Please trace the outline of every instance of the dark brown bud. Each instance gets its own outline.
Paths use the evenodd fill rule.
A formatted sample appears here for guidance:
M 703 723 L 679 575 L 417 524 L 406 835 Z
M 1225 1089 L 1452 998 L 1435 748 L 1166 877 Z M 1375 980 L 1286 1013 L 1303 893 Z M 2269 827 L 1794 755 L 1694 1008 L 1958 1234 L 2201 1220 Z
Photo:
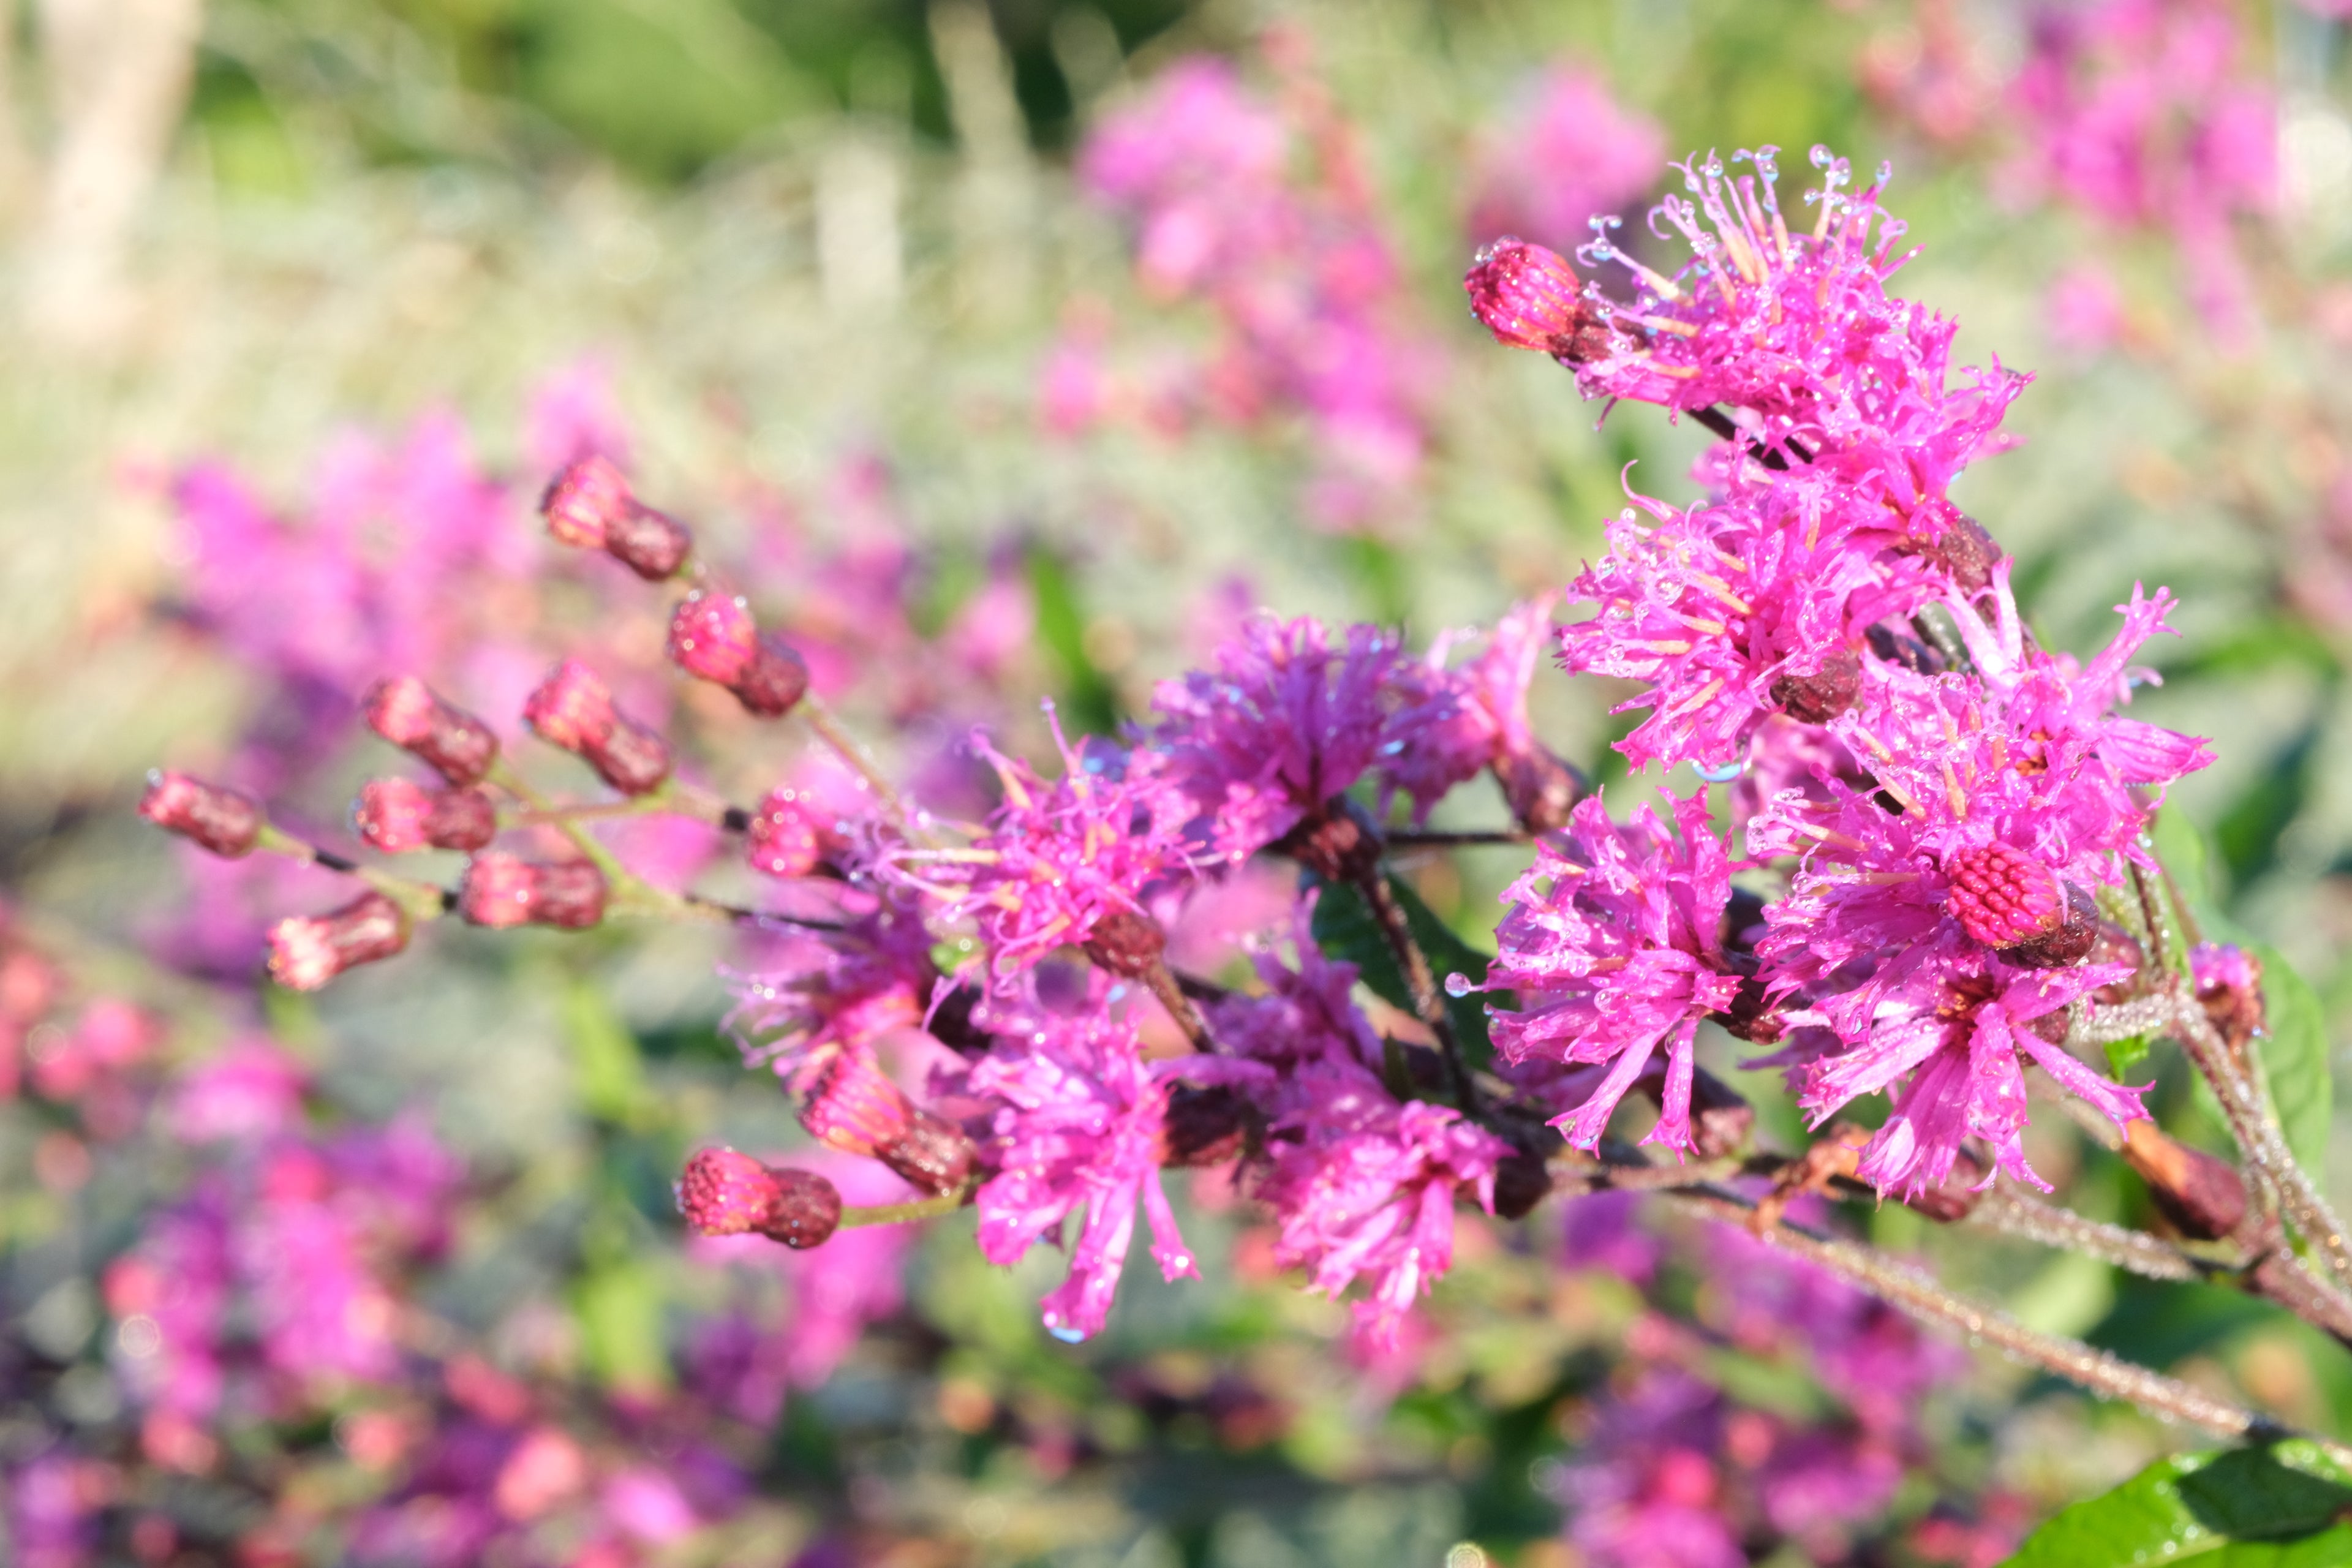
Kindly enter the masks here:
M 2091 994 L 2098 1003 L 2114 1006 L 2144 994 L 2150 989 L 2144 951 L 2138 941 L 2117 923 L 2101 920 L 2087 963 L 2098 965 L 2123 964 L 2134 972 L 2125 979 L 2099 988 Z
M 746 710 L 761 718 L 777 718 L 788 713 L 800 703 L 809 686 L 808 668 L 797 652 L 772 637 L 763 636 L 742 674 L 730 687 Z
M 1216 1165 L 1238 1154 L 1248 1142 L 1249 1105 L 1225 1085 L 1200 1086 L 1180 1083 L 1171 1088 L 1160 1134 L 1160 1163 L 1167 1166 L 1186 1167 Z
M 1850 648 L 1839 647 L 1824 657 L 1819 669 L 1810 673 L 1780 675 L 1772 683 L 1769 693 L 1772 701 L 1790 717 L 1807 723 L 1824 724 L 1852 708 L 1861 686 L 1860 657 Z
M 2002 956 L 2021 966 L 2030 968 L 2062 968 L 2078 963 L 2091 953 L 2099 940 L 2100 919 L 2095 899 L 2087 889 L 2071 882 L 2063 885 L 2066 903 L 2063 917 L 2051 929 L 2002 951 Z
M 1923 518 L 1932 513 L 1941 530 L 1922 553 L 1939 566 L 1964 593 L 1974 594 L 1990 585 L 1994 568 L 2004 557 L 2005 552 L 1979 523 L 1947 502 L 1937 501 L 1921 509 Z
M 1557 832 L 1567 826 L 1572 807 L 1590 791 L 1588 783 L 1577 769 L 1538 743 L 1525 752 L 1510 752 L 1496 758 L 1490 766 L 1514 818 L 1528 833 Z
M 1107 972 L 1133 979 L 1148 974 L 1160 963 L 1165 947 L 1165 933 L 1149 915 L 1129 910 L 1116 910 L 1096 921 L 1084 945 L 1087 954 Z
M 932 1009 L 925 1027 L 932 1037 L 961 1055 L 973 1056 L 983 1054 L 994 1044 L 994 1037 L 976 1025 L 974 1015 L 982 998 L 982 992 L 975 985 L 961 985 L 949 992 Z
M 1543 1155 L 1528 1149 L 1516 1149 L 1496 1164 L 1494 1185 L 1494 1214 L 1500 1219 L 1518 1219 L 1532 1212 L 1551 1192 L 1551 1173 Z
M 1779 1041 L 1787 1026 L 1780 1008 L 1770 1004 L 1765 985 L 1753 976 L 1743 978 L 1727 1011 L 1712 1015 L 1718 1024 L 1736 1037 L 1758 1045 L 1770 1045 Z
M 827 1179 L 814 1173 L 789 1167 L 773 1170 L 777 1191 L 773 1210 L 761 1232 L 791 1248 L 806 1249 L 818 1247 L 830 1237 L 839 1225 L 843 1205 L 839 1193 Z
M 266 820 L 258 802 L 244 793 L 207 784 L 178 772 L 153 771 L 139 807 L 140 815 L 163 828 L 193 841 L 215 855 L 234 858 L 250 852 Z
M 637 504 L 607 525 L 604 546 L 606 552 L 647 581 L 661 581 L 675 575 L 691 550 L 691 534 L 682 523 L 656 510 Z
M 2145 1182 L 2160 1213 L 2184 1237 L 2199 1240 L 2221 1240 L 2234 1235 L 2248 1216 L 2248 1194 L 2242 1176 L 2229 1162 L 2174 1140 L 2143 1118 L 2127 1124 L 2123 1150 L 2124 1159 Z
M 1865 634 L 1865 639 L 1874 654 L 1883 661 L 1920 674 L 1934 675 L 1942 673 L 1947 666 L 1941 655 L 1924 642 L 1907 634 L 1898 632 L 1882 623 L 1870 626 Z
M 1964 1147 L 1958 1152 L 1952 1171 L 1940 1184 L 1903 1200 L 1908 1207 L 1937 1224 L 1952 1224 L 1965 1218 L 1980 1201 L 1986 1190 L 1979 1187 L 1985 1177 L 1985 1166 L 1971 1150 Z
M 1270 847 L 1274 852 L 1289 856 L 1328 881 L 1356 883 L 1375 873 L 1383 845 L 1376 827 L 1360 816 L 1344 797 L 1337 797 L 1307 816 Z
M 1755 1122 L 1756 1110 L 1737 1090 L 1702 1068 L 1695 1071 L 1691 1106 L 1692 1154 L 1702 1160 L 1715 1160 L 1735 1152 L 1747 1144 Z
M 977 1150 L 962 1129 L 927 1110 L 911 1107 L 908 1126 L 894 1139 L 875 1148 L 876 1157 L 909 1184 L 934 1195 L 944 1195 L 961 1190 L 969 1182 L 977 1163 Z

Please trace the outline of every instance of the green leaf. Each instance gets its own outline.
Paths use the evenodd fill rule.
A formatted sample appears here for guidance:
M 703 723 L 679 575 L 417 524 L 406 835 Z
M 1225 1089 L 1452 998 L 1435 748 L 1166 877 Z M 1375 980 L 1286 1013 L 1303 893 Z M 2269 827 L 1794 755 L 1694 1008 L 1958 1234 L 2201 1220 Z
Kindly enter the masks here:
M 1118 731 L 1118 696 L 1108 678 L 1097 665 L 1087 646 L 1087 622 L 1076 584 L 1066 562 L 1042 546 L 1029 552 L 1027 565 L 1035 610 L 1038 638 L 1062 668 L 1063 718 L 1074 731 L 1109 735 Z
M 2307 1173 L 2323 1172 L 2332 1118 L 2333 1082 L 2325 1009 L 2313 989 L 2275 949 L 2258 943 L 2252 946 L 2263 966 L 2265 1029 L 2258 1048 L 2273 1106 L 2290 1149 Z
M 1310 879 L 1320 890 L 1312 921 L 1312 935 L 1325 955 L 1356 964 L 1364 984 L 1381 999 L 1408 1013 L 1413 1008 L 1410 992 L 1396 959 L 1360 892 L 1349 885 Z
M 2151 1047 L 2150 1037 L 2139 1035 L 2105 1044 L 2105 1049 L 2111 1069 L 2111 1076 L 2119 1080 L 2133 1068 L 2150 1055 Z
M 2111 1568 L 2199 1557 L 2214 1568 L 2318 1568 L 2352 1563 L 2352 1526 L 2338 1522 L 2352 1511 L 2352 1479 L 2311 1442 L 2292 1439 L 2261 1447 L 2170 1458 L 2158 1462 L 2112 1491 L 2064 1510 L 2031 1536 L 2005 1568 Z
M 1402 878 L 1392 875 L 1388 879 L 1393 894 L 1405 913 L 1409 932 L 1428 961 L 1444 998 L 1446 1011 L 1467 1066 L 1475 1071 L 1489 1067 L 1493 1055 L 1484 995 L 1476 991 L 1457 996 L 1444 989 L 1447 976 L 1460 973 L 1474 984 L 1483 984 L 1491 957 L 1473 948 L 1438 917 Z

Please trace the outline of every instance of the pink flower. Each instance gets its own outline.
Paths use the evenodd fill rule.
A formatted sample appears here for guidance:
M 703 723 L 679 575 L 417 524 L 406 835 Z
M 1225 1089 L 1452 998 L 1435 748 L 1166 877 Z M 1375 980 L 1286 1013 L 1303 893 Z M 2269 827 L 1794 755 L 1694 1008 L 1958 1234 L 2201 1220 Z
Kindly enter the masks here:
M 1390 1342 L 1413 1303 L 1451 1267 L 1454 1204 L 1465 1190 L 1491 1213 L 1496 1167 L 1511 1153 L 1507 1145 L 1448 1108 L 1422 1101 L 1398 1103 L 1366 1068 L 1327 1058 L 1304 1066 L 1283 1080 L 1268 1165 L 1256 1192 L 1278 1216 L 1277 1261 L 1307 1269 L 1311 1287 L 1335 1298 L 1361 1279 L 1369 1291 L 1355 1308 L 1363 1331 L 1374 1344 Z
M 1392 681 L 1399 707 L 1388 723 L 1392 738 L 1383 744 L 1378 767 L 1386 811 L 1388 798 L 1400 792 L 1413 799 L 1416 823 L 1447 793 L 1491 765 L 1507 773 L 1511 760 L 1538 752 L 1527 711 L 1528 692 L 1540 652 L 1551 637 L 1550 613 L 1559 595 L 1544 595 L 1514 608 L 1498 622 L 1485 648 L 1459 670 L 1445 668 L 1453 639 L 1441 637 L 1423 660 L 1398 662 Z
M 1347 1060 L 1377 1071 L 1383 1060 L 1382 1041 L 1350 997 L 1360 972 L 1355 964 L 1326 956 L 1313 936 L 1313 914 L 1318 894 L 1312 890 L 1296 900 L 1291 918 L 1297 967 L 1287 967 L 1271 952 L 1259 952 L 1253 962 L 1266 992 L 1255 996 L 1234 991 L 1205 1005 L 1204 1010 L 1215 1038 L 1224 1048 L 1286 1072 L 1317 1059 Z
M 1472 176 L 1475 192 L 1468 221 L 1471 239 L 1481 243 L 1507 234 L 1526 235 L 1548 245 L 1567 247 L 1585 241 L 1589 218 L 1615 210 L 1650 187 L 1665 158 L 1664 134 L 1655 121 L 1616 102 L 1600 78 L 1575 65 L 1556 64 L 1544 70 L 1517 99 L 1508 114 L 1485 131 Z
M 931 936 L 911 907 L 887 901 L 838 931 L 784 936 L 757 973 L 735 977 L 738 1003 L 724 1023 L 751 1065 L 767 1065 L 796 1089 L 805 1089 L 834 1053 L 863 1047 L 892 1032 L 919 1027 L 939 974 L 930 961 Z
M 191 1143 L 229 1140 L 254 1142 L 292 1130 L 299 1123 L 309 1074 L 299 1062 L 267 1038 L 254 1037 L 241 1042 L 184 1073 L 174 1086 L 168 1117 L 175 1136 Z
M 1355 626 L 1335 647 L 1320 623 L 1304 618 L 1286 624 L 1259 616 L 1217 651 L 1213 668 L 1159 684 L 1152 703 L 1161 719 L 1151 738 L 1168 755 L 1168 779 L 1213 816 L 1210 832 L 1213 850 L 1236 861 L 1278 839 L 1359 780 L 1376 762 L 1388 728 L 1391 679 L 1398 658 L 1395 644 L 1371 626 Z
M 1576 806 L 1566 836 L 1538 841 L 1536 862 L 1504 895 L 1512 907 L 1497 929 L 1498 956 L 1488 971 L 1487 988 L 1517 992 L 1518 1009 L 1489 1013 L 1496 1044 L 1512 1061 L 1543 1058 L 1565 1064 L 1609 1064 L 1608 1073 L 1578 1110 L 1557 1120 L 1570 1144 L 1594 1148 L 1619 1102 L 1664 1044 L 1667 1064 L 1660 1120 L 1647 1140 L 1683 1151 L 1690 1146 L 1689 1101 L 1697 1023 L 1728 1005 L 1740 983 L 1724 960 L 1721 931 L 1729 894 L 1727 861 L 1701 790 L 1674 805 L 1679 845 L 1651 806 L 1622 828 L 1612 823 L 1597 795 Z
M 998 1173 L 978 1189 L 979 1246 L 989 1261 L 1010 1266 L 1039 1242 L 1053 1237 L 1072 1215 L 1084 1215 L 1067 1279 L 1040 1303 L 1044 1323 L 1055 1337 L 1074 1343 L 1099 1332 L 1107 1319 L 1131 1239 L 1139 1200 L 1150 1223 L 1152 1255 L 1166 1279 L 1198 1276 L 1192 1256 L 1178 1229 L 1159 1173 L 1170 1082 L 1182 1077 L 1196 1082 L 1264 1082 L 1271 1076 L 1258 1064 L 1194 1058 L 1147 1064 L 1140 1057 L 1134 1022 L 1092 1007 L 1073 1016 L 1032 1008 L 1005 1026 L 1021 1043 L 1000 1045 L 971 1071 L 970 1089 L 1000 1100 L 988 1155 Z

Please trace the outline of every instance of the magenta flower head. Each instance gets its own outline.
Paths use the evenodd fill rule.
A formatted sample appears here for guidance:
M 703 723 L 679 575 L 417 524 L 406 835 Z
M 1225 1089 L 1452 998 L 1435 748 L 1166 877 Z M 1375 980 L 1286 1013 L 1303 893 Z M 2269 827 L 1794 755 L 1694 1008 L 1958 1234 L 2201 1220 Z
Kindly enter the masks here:
M 216 855 L 235 859 L 251 851 L 266 821 L 259 803 L 246 794 L 205 783 L 183 773 L 158 770 L 150 773 L 148 786 L 138 807 L 141 816 L 166 830 L 187 838 Z
M 1565 363 L 1574 363 L 1605 356 L 1615 351 L 1617 335 L 1603 317 L 1581 297 L 1582 282 L 1568 261 L 1547 247 L 1506 237 L 1480 249 L 1464 281 L 1473 314 L 1502 344 L 1546 353 Z
M 1074 1343 L 1098 1332 L 1107 1320 L 1131 1240 L 1139 1200 L 1150 1224 L 1152 1253 L 1167 1280 L 1198 1274 L 1162 1187 L 1158 1164 L 1168 1145 L 1169 1087 L 1181 1074 L 1200 1082 L 1270 1087 L 1272 1073 L 1260 1064 L 1191 1058 L 1144 1063 L 1133 1024 L 1092 1008 L 1073 1016 L 1035 1007 L 1010 1023 L 1023 1044 L 1000 1046 L 971 1070 L 970 1088 L 999 1100 L 990 1151 L 995 1173 L 977 1193 L 980 1250 L 991 1262 L 1010 1266 L 1039 1242 L 1055 1238 L 1071 1215 L 1084 1215 L 1067 1279 L 1040 1303 L 1045 1328 L 1057 1338 Z
M 376 682 L 362 701 L 368 724 L 383 739 L 408 751 L 437 770 L 454 787 L 464 788 L 479 782 L 487 774 L 499 752 L 496 736 L 483 721 L 443 701 L 419 678 L 400 675 Z
M 297 991 L 316 990 L 349 968 L 395 955 L 404 950 L 410 935 L 409 917 L 390 899 L 373 890 L 327 916 L 281 919 L 269 932 L 268 972 L 279 985 Z
M 808 876 L 821 865 L 830 835 L 820 815 L 800 791 L 781 786 L 766 795 L 746 828 L 746 855 L 751 868 L 772 877 L 792 879 Z
M 691 535 L 682 523 L 637 502 L 620 470 L 602 456 L 590 456 L 562 470 L 545 493 L 541 506 L 552 535 L 564 543 L 605 552 L 650 582 L 675 576 L 691 549 Z
M 457 910 L 467 922 L 495 929 L 536 924 L 565 929 L 585 929 L 598 924 L 603 919 L 608 890 L 604 877 L 587 861 L 534 863 L 495 850 L 475 855 L 468 862 L 459 889 Z
M 1151 703 L 1161 718 L 1151 737 L 1168 755 L 1168 781 L 1212 816 L 1212 846 L 1221 855 L 1238 859 L 1281 838 L 1324 809 L 1371 768 L 1388 734 L 1397 646 L 1373 626 L 1353 626 L 1336 647 L 1321 623 L 1305 617 L 1286 624 L 1260 615 L 1217 649 L 1213 668 L 1159 684 Z
M 728 1148 L 703 1149 L 689 1159 L 676 1186 L 677 1202 L 690 1228 L 703 1236 L 721 1237 L 758 1233 L 798 1250 L 817 1247 L 830 1237 L 838 1225 L 843 1206 L 840 1194 L 829 1181 L 815 1173 L 790 1168 L 772 1168 Z
M 1118 973 L 1140 973 L 1160 957 L 1160 934 L 1144 905 L 1147 893 L 1175 885 L 1192 874 L 1183 832 L 1193 807 L 1168 781 L 1158 752 L 1127 753 L 1096 742 L 1074 750 L 1049 708 L 1049 721 L 1065 763 L 1063 777 L 1050 784 L 976 735 L 973 748 L 996 769 L 1004 797 L 971 853 L 950 859 L 929 860 L 920 849 L 903 852 L 891 873 L 910 887 L 943 900 L 942 920 L 973 921 L 989 955 L 990 977 L 1003 984 L 1062 946 L 1088 946 L 1098 963 Z
M 1608 1072 L 1580 1105 L 1557 1119 L 1569 1142 L 1587 1151 L 1596 1146 L 1616 1106 L 1663 1044 L 1666 1056 L 1661 1117 L 1647 1140 L 1685 1152 L 1691 1147 L 1690 1100 L 1697 1023 L 1728 1007 L 1740 984 L 1723 954 L 1721 935 L 1729 893 L 1727 858 L 1710 824 L 1703 788 L 1673 805 L 1680 843 L 1649 806 L 1622 828 L 1611 822 L 1598 795 L 1577 805 L 1565 835 L 1538 842 L 1536 863 L 1503 895 L 1511 907 L 1496 931 L 1500 952 L 1486 978 L 1489 989 L 1517 992 L 1518 1010 L 1495 1009 L 1490 1016 L 1496 1046 L 1514 1063 L 1539 1058 L 1570 1066 L 1607 1065 Z
M 805 663 L 796 652 L 772 637 L 759 633 L 745 601 L 740 596 L 698 589 L 682 601 L 673 616 L 668 634 L 667 657 L 688 673 L 731 689 L 748 710 L 760 717 L 779 717 L 792 710 L 807 691 L 808 674 Z
M 971 1175 L 977 1160 L 976 1149 L 961 1130 L 930 1111 L 911 1105 L 901 1091 L 859 1050 L 842 1050 L 819 1070 L 800 1115 L 803 1127 L 822 1142 L 846 1152 L 875 1157 L 908 1183 L 937 1196 L 961 1190 Z
M 361 837 L 383 853 L 405 853 L 430 847 L 472 852 L 488 845 L 497 834 L 496 805 L 488 794 L 478 788 L 429 791 L 404 778 L 369 780 L 354 805 L 354 822 Z
M 667 779 L 673 763 L 667 744 L 656 732 L 619 713 L 603 679 L 578 659 L 566 658 L 531 694 L 525 706 L 525 719 L 544 741 L 582 756 L 609 785 L 630 796 L 648 793 Z
M 1276 1252 L 1280 1263 L 1307 1268 L 1312 1287 L 1336 1298 L 1359 1278 L 1367 1281 L 1370 1294 L 1356 1306 L 1359 1325 L 1375 1343 L 1393 1344 L 1406 1312 L 1451 1265 L 1454 1203 L 1465 1192 L 1491 1213 L 1496 1167 L 1512 1153 L 1509 1146 L 1450 1109 L 1419 1100 L 1400 1105 L 1368 1069 L 1349 1062 L 1328 1059 L 1311 1064 L 1283 1082 L 1276 1137 L 1268 1141 L 1271 1166 L 1256 1194 L 1275 1210 L 1280 1226 Z

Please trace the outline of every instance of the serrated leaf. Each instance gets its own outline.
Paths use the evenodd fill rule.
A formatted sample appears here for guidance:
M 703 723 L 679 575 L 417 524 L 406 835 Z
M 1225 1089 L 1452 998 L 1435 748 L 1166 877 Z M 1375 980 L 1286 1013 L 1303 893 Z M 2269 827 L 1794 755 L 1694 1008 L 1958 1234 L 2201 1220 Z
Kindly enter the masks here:
M 2265 1029 L 2257 1049 L 2280 1127 L 2297 1161 L 2310 1173 L 2323 1172 L 2332 1120 L 2333 1082 L 2325 1009 L 2313 989 L 2274 948 L 2253 944 L 2263 968 Z
M 2170 1458 L 2158 1462 L 2113 1490 L 2064 1510 L 2032 1535 L 2005 1568 L 2131 1568 L 2141 1563 L 2197 1559 L 2212 1568 L 2311 1568 L 2352 1563 L 2352 1526 L 2337 1522 L 2352 1511 L 2352 1479 L 2311 1442 L 2294 1439 L 2260 1447 Z

